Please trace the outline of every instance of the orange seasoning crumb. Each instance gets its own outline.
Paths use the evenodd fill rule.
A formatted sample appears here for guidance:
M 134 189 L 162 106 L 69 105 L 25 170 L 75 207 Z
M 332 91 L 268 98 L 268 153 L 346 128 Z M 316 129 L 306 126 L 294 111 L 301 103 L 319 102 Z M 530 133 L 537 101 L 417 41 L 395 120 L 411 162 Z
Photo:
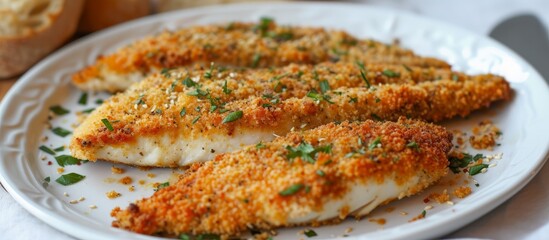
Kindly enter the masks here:
M 441 193 L 431 193 L 429 196 L 429 198 L 435 200 L 436 202 L 440 204 L 445 203 L 449 201 L 450 201 L 450 195 L 448 194 L 446 189 Z
M 472 191 L 470 187 L 466 186 L 462 186 L 454 190 L 454 195 L 459 198 L 464 198 L 471 194 Z
M 391 207 L 387 207 L 385 210 L 385 211 L 390 213 L 391 212 L 392 212 L 397 208 L 392 206 Z
M 370 222 L 374 222 L 380 225 L 385 225 L 386 223 L 386 219 L 382 218 L 378 218 L 380 219 L 371 219 L 367 220 Z
M 156 177 L 156 175 L 152 173 L 148 173 L 147 176 L 148 178 L 152 178 Z
M 133 181 L 134 180 L 130 177 L 128 176 L 124 176 L 126 177 L 121 178 L 118 182 L 125 185 L 131 184 Z
M 426 215 L 426 211 L 424 209 L 421 213 L 410 220 L 407 222 L 412 222 L 422 219 L 424 219 Z
M 134 192 L 135 190 L 135 185 L 134 187 L 133 185 L 128 188 L 128 189 L 130 192 Z
M 147 182 L 144 180 L 140 180 L 137 182 L 141 185 L 143 185 Z
M 111 172 L 114 174 L 122 174 L 126 171 L 124 169 L 112 166 L 111 168 Z
M 496 144 L 496 140 L 501 134 L 500 129 L 496 126 L 489 120 L 484 120 L 486 121 L 481 121 L 478 125 L 473 128 L 473 136 L 469 137 L 469 142 L 473 148 L 478 149 L 485 149 L 492 150 Z
M 121 194 L 113 190 L 106 193 L 107 198 L 112 199 L 113 199 L 117 198 L 121 196 Z
M 60 167 L 62 168 L 57 168 L 57 173 L 60 174 L 64 172 L 64 168 Z

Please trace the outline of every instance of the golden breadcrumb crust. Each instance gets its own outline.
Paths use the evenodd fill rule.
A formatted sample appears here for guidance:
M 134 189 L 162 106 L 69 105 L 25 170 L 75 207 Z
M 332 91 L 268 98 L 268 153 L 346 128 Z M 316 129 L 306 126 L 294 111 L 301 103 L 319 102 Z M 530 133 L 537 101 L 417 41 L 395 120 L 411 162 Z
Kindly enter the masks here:
M 370 77 L 371 88 L 367 88 L 364 80 L 356 75 L 358 67 L 350 67 L 344 64 L 331 64 L 332 67 L 317 67 L 292 65 L 272 73 L 267 70 L 246 70 L 245 74 L 225 72 L 219 77 L 205 81 L 202 70 L 188 74 L 192 79 L 201 76 L 200 85 L 189 87 L 183 83 L 187 75 L 178 71 L 154 75 L 135 85 L 125 92 L 114 96 L 93 112 L 74 132 L 70 147 L 72 154 L 81 159 L 97 160 L 96 151 L 107 145 L 113 146 L 132 143 L 142 136 L 170 136 L 174 142 L 182 138 L 191 139 L 197 136 L 210 136 L 217 134 L 231 136 L 248 131 L 270 131 L 280 135 L 286 134 L 293 127 L 311 128 L 335 121 L 376 119 L 381 120 L 396 120 L 402 116 L 430 121 L 439 121 L 457 116 L 466 116 L 472 111 L 488 106 L 494 101 L 510 99 L 510 89 L 508 84 L 502 77 L 491 75 L 467 76 L 460 73 L 445 72 L 446 76 L 458 76 L 435 81 L 431 78 L 402 79 L 378 77 Z M 228 115 L 242 110 L 242 117 L 232 122 L 222 123 Z M 109 131 L 102 122 L 105 117 L 113 125 L 113 131 Z M 330 89 L 323 93 L 319 83 L 326 80 Z M 161 166 L 176 166 L 176 163 L 171 160 Z M 424 80 L 418 84 L 395 84 Z M 376 71 L 368 71 L 368 75 L 378 75 Z M 430 76 L 443 75 L 438 70 Z M 315 89 L 318 93 L 311 95 L 310 89 Z M 395 83 L 391 84 L 377 85 L 385 82 Z M 367 65 L 373 69 L 375 65 Z M 114 161 L 118 159 L 103 159 Z M 391 68 L 383 66 L 385 70 Z
M 88 81 L 106 79 L 105 74 L 122 74 L 137 73 L 143 76 L 163 68 L 172 68 L 197 64 L 208 64 L 212 61 L 225 66 L 248 67 L 269 67 L 284 66 L 291 63 L 314 64 L 328 61 L 339 62 L 349 62 L 362 61 L 368 63 L 390 63 L 424 67 L 451 68 L 446 62 L 433 58 L 416 56 L 411 50 L 404 49 L 396 45 L 390 45 L 372 40 L 360 40 L 343 31 L 328 30 L 321 28 L 281 26 L 271 22 L 267 24 L 257 23 L 232 23 L 228 25 L 216 25 L 196 26 L 182 29 L 175 32 L 165 32 L 137 41 L 106 56 L 99 57 L 96 63 L 73 75 L 73 80 L 77 87 Z M 114 86 L 103 86 L 108 90 L 124 90 L 114 89 Z
M 200 234 L 207 233 L 235 236 L 250 228 L 265 229 L 290 225 L 287 219 L 316 211 L 321 211 L 326 203 L 343 198 L 355 184 L 384 184 L 385 181 L 394 180 L 399 186 L 416 177 L 420 178 L 418 185 L 403 190 L 405 196 L 414 195 L 447 173 L 447 154 L 452 146 L 452 135 L 442 127 L 417 121 L 401 120 L 397 123 L 393 122 L 377 122 L 369 120 L 359 123 L 328 124 L 312 130 L 292 133 L 260 146 L 249 146 L 240 151 L 218 155 L 213 161 L 192 165 L 176 184 L 159 190 L 151 197 L 140 200 L 125 209 L 115 208 L 111 214 L 115 219 L 113 226 L 145 234 L 161 233 L 174 236 L 184 233 Z M 316 149 L 331 145 L 330 151 L 318 151 L 311 162 L 300 156 L 293 158 L 289 157 L 291 148 L 296 148 L 301 144 L 309 144 Z M 297 191 L 284 195 L 285 190 L 297 184 L 302 186 Z M 351 154 L 357 149 L 364 149 L 362 153 Z

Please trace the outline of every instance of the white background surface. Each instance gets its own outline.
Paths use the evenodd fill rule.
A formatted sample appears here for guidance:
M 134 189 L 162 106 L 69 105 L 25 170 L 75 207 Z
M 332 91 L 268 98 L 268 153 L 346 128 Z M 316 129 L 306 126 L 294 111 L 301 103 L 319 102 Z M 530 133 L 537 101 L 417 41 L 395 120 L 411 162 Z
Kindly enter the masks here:
M 508 239 L 549 239 L 549 188 L 545 187 L 543 183 L 549 183 L 549 164 L 522 191 L 487 215 L 464 228 L 446 237 L 449 238 L 470 237 L 477 238 Z M 487 35 L 493 27 L 505 19 L 516 14 L 530 12 L 536 14 L 549 27 L 549 0 L 444 0 L 371 0 L 369 1 L 361 1 L 371 5 L 384 6 L 407 10 L 429 17 L 454 24 L 478 33 Z M 31 215 L 14 201 L 6 192 L 0 190 L 0 239 L 72 239 L 72 238 L 50 227 Z

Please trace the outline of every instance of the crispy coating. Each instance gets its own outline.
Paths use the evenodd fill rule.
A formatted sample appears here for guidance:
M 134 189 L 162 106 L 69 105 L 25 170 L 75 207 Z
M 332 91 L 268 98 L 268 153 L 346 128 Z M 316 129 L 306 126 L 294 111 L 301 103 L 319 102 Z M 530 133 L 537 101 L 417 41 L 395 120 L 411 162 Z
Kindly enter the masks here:
M 295 132 L 258 147 L 250 146 L 236 152 L 219 155 L 212 161 L 206 163 L 193 165 L 176 184 L 159 190 L 151 197 L 140 200 L 125 209 L 115 208 L 111 214 L 115 219 L 113 226 L 144 234 L 163 233 L 167 235 L 177 236 L 182 233 L 202 234 L 207 233 L 234 236 L 246 231 L 251 228 L 264 229 L 292 225 L 290 219 L 312 212 L 322 211 L 328 202 L 336 201 L 343 198 L 358 184 L 384 185 L 388 181 L 395 181 L 398 186 L 402 186 L 414 178 L 420 178 L 416 185 L 403 189 L 400 197 L 412 195 L 422 190 L 446 174 L 448 165 L 447 154 L 451 148 L 452 135 L 442 127 L 417 121 L 401 120 L 397 123 L 393 122 L 377 122 L 369 120 L 359 123 L 328 124 L 315 129 L 299 133 Z M 300 156 L 294 158 L 290 157 L 288 148 L 295 148 L 304 143 L 311 144 L 315 149 L 324 146 L 331 146 L 330 151 L 316 153 L 312 162 Z M 289 195 L 283 193 L 288 187 L 301 184 L 301 188 Z M 314 222 L 306 224 L 323 224 L 328 222 Z M 363 153 L 354 153 L 357 149 L 363 149 Z M 345 218 L 349 213 L 344 213 L 339 219 Z
M 173 32 L 166 32 L 137 41 L 109 55 L 98 58 L 97 62 L 73 75 L 73 81 L 77 86 L 87 89 L 116 91 L 125 90 L 126 84 L 119 85 L 117 81 L 127 81 L 131 78 L 133 82 L 141 79 L 148 74 L 164 68 L 174 68 L 184 66 L 204 65 L 208 66 L 212 61 L 224 66 L 243 67 L 271 67 L 284 66 L 291 63 L 314 64 L 328 61 L 337 62 L 354 62 L 404 64 L 410 67 L 414 66 L 444 68 L 451 68 L 446 62 L 433 58 L 416 56 L 412 51 L 402 48 L 397 45 L 388 45 L 372 40 L 360 40 L 343 31 L 328 30 L 321 28 L 279 26 L 272 22 L 265 24 L 265 22 L 257 24 L 249 23 L 231 23 L 229 27 L 225 25 L 213 25 L 189 27 Z M 99 82 L 91 87 L 86 83 L 91 81 Z
M 230 77 L 207 81 L 201 87 L 197 86 L 188 87 L 183 84 L 176 84 L 184 77 L 172 76 L 168 79 L 159 75 L 153 76 L 133 87 L 124 93 L 116 95 L 92 113 L 74 132 L 70 147 L 72 153 L 75 157 L 95 161 L 97 152 L 106 146 L 118 146 L 134 144 L 139 137 L 154 136 L 168 136 L 172 142 L 184 139 L 191 140 L 199 136 L 213 136 L 217 134 L 233 137 L 255 132 L 269 132 L 281 135 L 288 133 L 292 129 L 311 128 L 335 121 L 376 119 L 381 120 L 396 120 L 402 116 L 436 122 L 458 116 L 466 116 L 472 111 L 489 106 L 492 102 L 509 99 L 511 91 L 508 84 L 502 77 L 490 75 L 466 76 L 462 74 L 451 80 L 426 81 L 415 84 L 388 84 L 373 86 L 377 78 L 370 78 L 372 85 L 368 90 L 363 80 L 354 74 L 348 75 L 336 73 L 334 77 L 326 78 L 331 90 L 322 93 L 318 79 L 330 72 L 322 68 L 312 71 L 304 72 L 299 81 L 296 73 L 306 67 L 294 65 L 284 69 L 291 72 L 273 82 L 270 76 L 256 80 L 246 78 L 247 74 L 237 74 L 234 80 Z M 237 111 L 242 111 L 242 117 L 232 122 L 223 123 L 224 118 Z M 163 163 L 154 166 L 175 166 L 179 164 L 176 159 L 164 159 Z M 100 120 L 104 118 L 108 118 L 115 130 L 109 131 Z M 191 96 L 200 90 L 208 95 Z M 107 157 L 102 160 L 119 161 L 116 159 Z M 224 92 L 225 81 L 230 93 Z M 315 89 L 319 92 L 310 94 L 309 89 Z M 401 80 L 409 83 L 409 78 Z

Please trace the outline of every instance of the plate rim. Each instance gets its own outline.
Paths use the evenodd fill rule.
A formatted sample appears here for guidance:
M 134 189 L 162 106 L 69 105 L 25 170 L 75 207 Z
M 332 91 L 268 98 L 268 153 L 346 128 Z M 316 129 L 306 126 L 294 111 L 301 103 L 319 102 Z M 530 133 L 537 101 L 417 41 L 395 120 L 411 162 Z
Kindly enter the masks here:
M 532 78 L 539 79 L 544 86 L 542 91 L 549 93 L 549 87 L 540 74 L 526 61 L 512 50 L 488 36 L 484 36 L 445 22 L 416 14 L 408 11 L 356 3 L 316 2 L 278 2 L 272 3 L 264 2 L 256 3 L 242 3 L 191 8 L 149 16 L 112 27 L 89 35 L 73 42 L 59 49 L 41 61 L 19 78 L 5 96 L 0 106 L 0 135 L 3 127 L 4 117 L 7 108 L 19 92 L 31 81 L 33 76 L 42 69 L 47 67 L 49 63 L 60 57 L 69 53 L 80 45 L 103 37 L 107 37 L 118 30 L 130 28 L 172 16 L 189 14 L 222 8 L 266 7 L 275 5 L 284 7 L 323 6 L 363 8 L 369 10 L 396 14 L 405 18 L 412 18 L 431 22 L 438 27 L 446 27 L 454 31 L 458 31 L 485 40 L 510 54 L 513 59 L 517 61 L 531 73 Z M 549 156 L 549 144 L 538 153 L 539 157 L 527 172 L 515 179 L 507 190 L 496 191 L 496 195 L 476 206 L 470 207 L 461 212 L 449 217 L 444 218 L 435 223 L 425 224 L 417 222 L 406 224 L 415 228 L 406 234 L 396 235 L 390 238 L 406 237 L 417 238 L 432 238 L 458 229 L 480 217 L 495 208 L 518 192 L 539 172 Z M 70 223 L 68 227 L 64 227 L 60 224 L 55 224 L 63 221 L 62 217 L 43 207 L 30 202 L 27 196 L 10 184 L 12 180 L 6 178 L 4 174 L 0 174 L 0 181 L 12 197 L 30 213 L 54 228 L 70 235 L 85 238 L 118 238 L 114 236 L 103 232 L 96 232 L 91 228 L 78 223 Z M 154 239 L 158 238 L 141 235 L 132 235 L 133 238 Z M 401 226 L 385 230 L 384 232 L 401 228 Z M 0 153 L 0 161 L 6 161 L 3 157 L 3 153 Z M 434 229 L 436 230 L 425 233 L 425 229 Z M 0 164 L 0 173 L 5 173 L 3 169 Z M 358 238 L 369 237 L 369 236 L 352 236 Z M 470 216 L 474 213 L 474 217 L 466 218 L 466 214 Z M 452 224 L 448 225 L 451 220 Z

